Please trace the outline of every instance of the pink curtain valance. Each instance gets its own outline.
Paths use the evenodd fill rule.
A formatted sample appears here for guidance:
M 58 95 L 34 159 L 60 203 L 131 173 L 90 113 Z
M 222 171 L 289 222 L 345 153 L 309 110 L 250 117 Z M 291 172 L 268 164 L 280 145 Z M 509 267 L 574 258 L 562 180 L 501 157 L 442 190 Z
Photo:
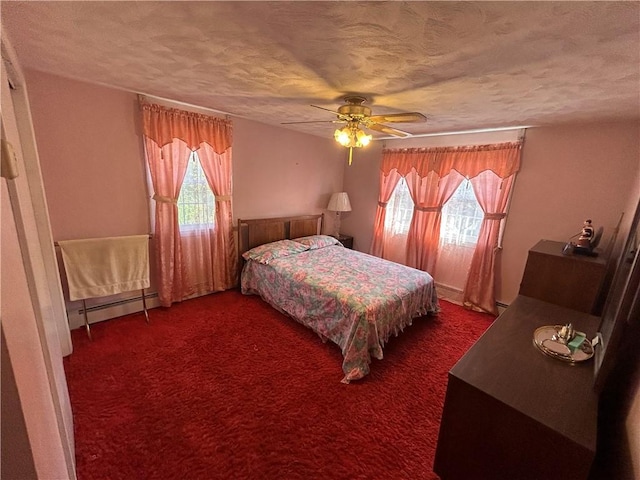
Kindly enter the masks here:
M 499 144 L 455 147 L 415 148 L 399 149 L 384 149 L 381 170 L 383 175 L 387 176 L 394 169 L 404 178 L 414 170 L 422 179 L 430 172 L 435 172 L 438 176 L 443 177 L 453 170 L 468 178 L 472 178 L 484 171 L 490 170 L 501 178 L 507 178 L 516 173 L 520 167 L 520 152 L 523 142 L 511 142 Z
M 165 107 L 155 104 L 140 102 L 143 115 L 143 121 L 144 135 L 155 142 L 160 147 L 169 144 L 176 138 L 185 142 L 191 150 L 197 150 L 202 142 L 209 144 L 217 154 L 222 154 L 232 146 L 232 121 L 201 114 Z

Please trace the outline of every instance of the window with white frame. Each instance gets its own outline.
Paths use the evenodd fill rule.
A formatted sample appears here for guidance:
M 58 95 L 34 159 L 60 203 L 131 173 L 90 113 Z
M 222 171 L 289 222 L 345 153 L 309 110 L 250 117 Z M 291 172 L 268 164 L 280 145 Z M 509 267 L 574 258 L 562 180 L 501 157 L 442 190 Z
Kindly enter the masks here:
M 464 246 L 472 246 L 476 244 L 484 214 L 477 200 L 470 181 L 466 178 L 459 186 L 447 202 L 443 205 L 440 236 L 440 242 L 443 244 L 452 244 Z
M 469 180 L 465 179 L 447 202 L 443 206 L 442 213 L 440 239 L 440 243 L 471 246 L 476 244 L 481 224 L 484 214 L 476 198 Z M 407 235 L 413 213 L 414 205 L 405 179 L 403 177 L 398 183 L 387 205 L 387 211 L 385 221 L 385 230 L 392 235 Z
M 213 228 L 215 217 L 215 198 L 208 184 L 197 153 L 194 150 L 189 158 L 188 165 L 177 203 L 179 216 L 178 220 L 181 232 L 186 232 Z
M 407 235 L 413 214 L 414 207 L 414 203 L 411 197 L 405 178 L 401 178 L 395 188 L 387 205 L 385 220 L 385 231 L 392 235 Z

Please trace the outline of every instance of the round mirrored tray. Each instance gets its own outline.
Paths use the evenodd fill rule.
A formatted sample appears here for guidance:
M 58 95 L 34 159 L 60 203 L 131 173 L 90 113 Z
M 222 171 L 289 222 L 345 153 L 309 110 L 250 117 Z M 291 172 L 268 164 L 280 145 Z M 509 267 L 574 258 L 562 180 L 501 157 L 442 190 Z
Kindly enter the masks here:
M 576 348 L 572 348 L 569 344 L 572 342 L 567 342 L 561 338 L 560 333 L 563 327 L 562 325 L 550 325 L 537 328 L 534 333 L 533 340 L 536 347 L 545 354 L 560 360 L 572 363 L 581 362 L 590 359 L 594 354 L 593 346 L 584 333 L 576 331 L 573 337 L 580 336 L 585 337 L 583 342 Z

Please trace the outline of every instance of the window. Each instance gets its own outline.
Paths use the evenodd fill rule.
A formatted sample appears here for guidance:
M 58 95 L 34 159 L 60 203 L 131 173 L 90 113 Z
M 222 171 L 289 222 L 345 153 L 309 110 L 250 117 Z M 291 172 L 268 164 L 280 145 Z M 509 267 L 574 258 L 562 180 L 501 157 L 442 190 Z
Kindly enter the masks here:
M 205 228 L 210 229 L 214 226 L 215 212 L 215 198 L 208 184 L 198 156 L 196 152 L 192 152 L 189 160 L 187 169 L 177 202 L 179 215 L 178 220 L 181 232 L 187 232 Z
M 476 244 L 484 214 L 476 198 L 469 180 L 465 179 L 443 207 L 442 214 L 440 239 L 441 243 L 472 246 Z M 384 229 L 392 235 L 407 235 L 413 213 L 414 204 L 405 179 L 401 178 L 388 203 Z
M 466 245 L 469 246 L 476 244 L 484 214 L 477 200 L 471 184 L 469 180 L 465 179 L 460 185 L 448 201 L 443 205 L 441 225 L 440 242 L 444 244 Z
M 408 233 L 411 221 L 413 215 L 414 203 L 411 197 L 405 178 L 401 178 L 396 187 L 387 205 L 385 221 L 385 230 L 392 235 L 405 235 Z

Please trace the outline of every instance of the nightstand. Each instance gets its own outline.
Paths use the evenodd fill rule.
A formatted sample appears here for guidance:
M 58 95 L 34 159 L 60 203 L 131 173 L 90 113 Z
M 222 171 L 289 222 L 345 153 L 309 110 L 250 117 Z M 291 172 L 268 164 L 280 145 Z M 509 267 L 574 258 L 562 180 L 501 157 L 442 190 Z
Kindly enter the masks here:
M 346 248 L 353 249 L 353 238 L 354 237 L 341 234 L 340 234 L 336 237 Z

